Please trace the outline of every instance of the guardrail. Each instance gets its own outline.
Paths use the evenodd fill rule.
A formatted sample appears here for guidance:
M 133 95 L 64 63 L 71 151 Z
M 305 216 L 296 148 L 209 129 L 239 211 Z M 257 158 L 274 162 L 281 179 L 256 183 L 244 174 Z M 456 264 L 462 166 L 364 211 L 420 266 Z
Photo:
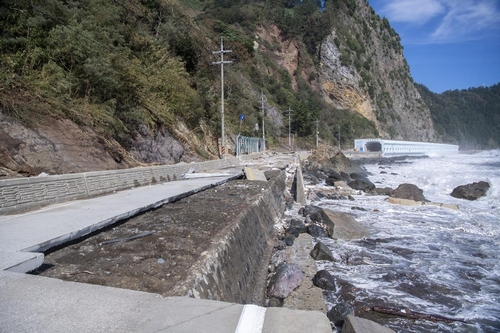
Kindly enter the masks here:
M 236 156 L 240 156 L 244 154 L 250 154 L 260 152 L 265 152 L 266 146 L 265 139 L 254 137 L 249 137 L 238 135 L 236 139 Z

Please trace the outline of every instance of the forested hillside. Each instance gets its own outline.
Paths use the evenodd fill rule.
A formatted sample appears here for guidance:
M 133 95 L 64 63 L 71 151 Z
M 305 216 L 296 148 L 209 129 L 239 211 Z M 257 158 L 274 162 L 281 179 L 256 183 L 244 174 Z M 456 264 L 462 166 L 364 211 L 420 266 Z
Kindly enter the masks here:
M 229 151 L 239 130 L 239 115 L 245 115 L 240 131 L 245 135 L 255 135 L 254 126 L 262 123 L 262 95 L 264 100 L 268 147 L 278 147 L 288 134 L 288 121 L 282 114 L 289 108 L 293 110 L 290 129 L 295 143 L 305 148 L 313 145 L 318 120 L 321 139 L 332 144 L 350 148 L 355 137 L 378 137 L 434 141 L 435 133 L 428 109 L 416 90 L 403 54 L 399 36 L 385 19 L 376 14 L 366 0 L 266 0 L 124 0 L 72 0 L 5 0 L 0 3 L 0 111 L 1 123 L 0 168 L 29 175 L 38 172 L 76 172 L 89 169 L 128 167 L 145 163 L 171 163 L 219 157 L 221 126 L 220 112 L 221 98 L 220 66 L 212 63 L 221 60 L 213 52 L 220 49 L 221 38 L 224 38 L 225 59 L 233 62 L 225 66 L 226 141 Z M 83 165 L 91 160 L 94 165 Z
M 459 90 L 447 91 L 441 94 L 432 93 L 428 88 L 423 85 L 417 85 L 420 92 L 427 105 L 429 106 L 436 130 L 445 142 L 453 142 L 459 144 L 462 149 L 490 149 L 500 147 L 500 83 L 489 87 L 470 88 L 466 90 Z

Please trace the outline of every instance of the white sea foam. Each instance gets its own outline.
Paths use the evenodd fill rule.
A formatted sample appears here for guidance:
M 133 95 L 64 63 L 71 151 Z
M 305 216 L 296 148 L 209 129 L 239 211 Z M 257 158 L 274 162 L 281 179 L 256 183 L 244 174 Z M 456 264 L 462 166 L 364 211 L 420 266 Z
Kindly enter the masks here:
M 415 184 L 424 191 L 424 196 L 431 201 L 456 204 L 460 207 L 459 211 L 439 207 L 425 206 L 409 207 L 390 204 L 383 196 L 356 195 L 354 202 L 343 200 L 326 200 L 312 204 L 351 214 L 370 231 L 370 236 L 364 241 L 338 241 L 322 239 L 330 248 L 336 259 L 333 263 L 321 262 L 319 268 L 327 269 L 338 278 L 354 286 L 355 297 L 358 302 L 372 302 L 377 300 L 410 308 L 415 311 L 430 312 L 467 319 L 469 324 L 457 323 L 430 325 L 417 321 L 412 326 L 412 330 L 422 332 L 500 332 L 500 150 L 472 155 L 460 155 L 409 160 L 405 163 L 385 165 L 366 165 L 370 180 L 380 187 L 396 187 L 403 183 Z M 449 195 L 456 186 L 487 180 L 491 187 L 486 196 L 475 201 L 454 198 Z M 397 319 L 384 323 L 393 329 L 403 331 L 408 323 Z M 339 293 L 331 296 L 332 303 L 342 300 Z M 352 205 L 366 210 L 351 210 Z

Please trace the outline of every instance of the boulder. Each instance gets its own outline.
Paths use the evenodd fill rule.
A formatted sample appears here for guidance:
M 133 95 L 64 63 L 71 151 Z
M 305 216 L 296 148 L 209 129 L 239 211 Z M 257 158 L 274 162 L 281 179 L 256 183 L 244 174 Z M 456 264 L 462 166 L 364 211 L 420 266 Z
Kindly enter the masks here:
M 391 196 L 391 197 L 395 198 L 406 199 L 417 201 L 424 201 L 422 202 L 429 201 L 424 197 L 423 193 L 423 190 L 422 190 L 415 185 L 411 184 L 405 184 L 400 184 L 394 191 Z
M 334 259 L 333 255 L 331 251 L 326 245 L 321 242 L 318 242 L 311 251 L 310 256 L 316 260 L 326 260 L 333 261 Z
M 328 237 L 328 231 L 324 228 L 315 224 L 312 224 L 308 226 L 308 233 L 313 237 Z
M 358 221 L 351 216 L 341 212 L 334 212 L 325 208 L 320 211 L 322 217 L 323 223 L 325 223 L 329 230 L 329 234 L 331 238 L 338 239 L 358 239 L 363 237 L 367 237 L 369 234 L 368 230 L 363 227 Z
M 294 241 L 296 237 L 294 237 L 296 236 L 292 234 L 288 234 L 283 237 L 283 240 L 287 246 L 293 246 Z
M 381 195 L 392 196 L 392 195 L 394 192 L 394 190 L 393 189 L 389 187 L 384 187 L 386 188 L 376 188 L 372 191 L 377 195 Z
M 350 315 L 354 316 L 354 311 L 353 307 L 349 304 L 345 302 L 338 304 L 334 306 L 328 311 L 327 316 L 332 323 L 336 326 L 342 326 L 348 315 Z
M 307 232 L 307 228 L 304 221 L 299 219 L 292 219 L 289 224 L 289 228 L 295 228 L 300 233 L 305 233 Z
M 360 190 L 366 192 L 370 191 L 374 189 L 375 189 L 375 185 L 367 178 L 359 178 L 361 179 L 356 179 L 349 182 L 346 184 L 351 188 L 356 190 Z
M 301 285 L 303 280 L 303 273 L 299 265 L 287 263 L 280 266 L 270 280 L 267 291 L 268 296 L 282 299 L 288 297 L 292 291 Z
M 270 260 L 270 265 L 274 266 L 275 268 L 281 266 L 286 260 L 286 251 L 284 250 L 278 250 L 273 253 Z
M 365 179 L 367 178 L 367 174 L 366 173 L 358 172 L 354 172 L 349 175 L 353 180 L 360 179 Z
M 471 200 L 476 200 L 481 197 L 485 196 L 490 187 L 489 183 L 484 181 L 479 181 L 481 182 L 476 182 L 469 184 L 456 187 L 450 195 L 456 198 Z
M 320 288 L 325 290 L 334 291 L 336 290 L 335 281 L 334 277 L 326 270 L 320 270 L 314 276 L 312 281 L 314 285 Z
M 313 221 L 315 221 L 321 223 L 322 221 L 321 213 L 319 212 L 323 209 L 319 207 L 312 205 L 307 205 L 302 209 L 302 213 L 307 219 L 307 215 Z

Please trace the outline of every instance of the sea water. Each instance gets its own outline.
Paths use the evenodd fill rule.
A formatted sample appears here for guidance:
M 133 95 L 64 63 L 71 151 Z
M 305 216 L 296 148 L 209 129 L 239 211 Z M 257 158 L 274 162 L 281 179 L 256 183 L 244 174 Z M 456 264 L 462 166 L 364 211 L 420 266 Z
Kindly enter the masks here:
M 416 320 L 391 316 L 379 316 L 377 321 L 397 332 L 500 332 L 500 150 L 471 154 L 459 154 L 450 156 L 403 160 L 397 163 L 364 165 L 371 181 L 379 187 L 397 188 L 398 184 L 409 183 L 418 186 L 429 201 L 456 204 L 460 210 L 429 206 L 402 206 L 389 203 L 385 196 L 355 195 L 355 201 L 343 200 L 325 200 L 311 203 L 322 207 L 351 214 L 370 231 L 369 238 L 353 241 L 336 240 L 325 238 L 319 239 L 330 247 L 336 259 L 332 262 L 318 261 L 318 269 L 327 269 L 337 280 L 337 290 L 326 297 L 330 307 L 340 302 L 347 301 L 353 304 L 358 312 L 377 306 L 404 308 L 418 312 L 439 315 L 460 320 L 449 323 Z M 449 195 L 455 187 L 479 181 L 486 181 L 491 185 L 487 195 L 475 201 L 455 198 Z

